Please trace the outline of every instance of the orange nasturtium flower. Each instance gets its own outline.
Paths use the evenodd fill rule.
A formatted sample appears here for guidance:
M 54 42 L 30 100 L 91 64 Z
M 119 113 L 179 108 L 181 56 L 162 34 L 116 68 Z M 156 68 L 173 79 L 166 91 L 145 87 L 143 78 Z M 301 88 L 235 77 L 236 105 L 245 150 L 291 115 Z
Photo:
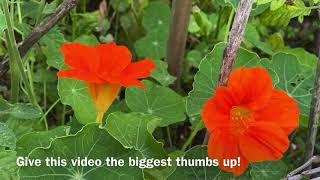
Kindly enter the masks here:
M 272 83 L 272 79 L 268 72 L 262 68 L 239 68 L 232 73 L 226 87 L 218 87 L 214 96 L 206 102 L 202 115 L 206 126 L 211 135 L 208 144 L 208 156 L 213 159 L 218 159 L 220 168 L 229 172 L 233 172 L 236 177 L 245 172 L 250 163 L 276 160 L 280 160 L 289 147 L 288 135 L 294 131 L 299 126 L 299 115 L 300 111 L 295 101 L 284 92 L 273 88 Z M 240 165 L 232 168 L 223 165 L 223 159 L 236 159 L 240 156 Z
M 70 78 L 80 80 L 86 82 L 90 93 L 95 103 L 98 112 L 97 123 L 102 123 L 103 116 L 117 96 L 121 87 L 129 87 L 134 86 L 146 88 L 144 84 L 137 79 L 149 77 L 152 70 L 156 69 L 156 65 L 152 61 L 147 59 L 132 63 L 131 61 L 132 55 L 128 49 L 124 46 L 117 46 L 115 42 L 113 42 L 106 44 L 102 44 L 96 47 L 83 45 L 80 43 L 65 44 L 61 49 L 65 59 L 64 60 L 65 64 L 72 68 L 69 70 L 62 70 L 58 72 L 58 78 Z

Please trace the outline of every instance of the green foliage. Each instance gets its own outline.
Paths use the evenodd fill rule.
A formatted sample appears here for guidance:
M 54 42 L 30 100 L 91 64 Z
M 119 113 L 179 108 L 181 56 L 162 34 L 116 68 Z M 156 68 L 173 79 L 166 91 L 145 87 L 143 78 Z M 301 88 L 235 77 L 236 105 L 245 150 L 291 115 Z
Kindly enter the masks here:
M 7 150 L 3 151 L 0 151 L 0 179 L 3 180 L 13 180 L 18 179 L 17 169 L 18 169 L 16 165 L 16 153 L 15 151 Z
M 125 99 L 128 106 L 132 111 L 136 112 L 140 112 L 157 116 L 161 118 L 159 126 L 163 127 L 185 120 L 185 114 L 184 99 L 174 91 L 166 87 L 161 86 L 157 85 L 153 82 L 144 80 L 143 83 L 147 86 L 147 90 L 140 88 L 134 87 L 126 89 L 126 95 Z
M 160 118 L 150 115 L 143 114 L 139 113 L 131 113 L 127 114 L 119 112 L 109 114 L 107 121 L 106 128 L 110 134 L 116 139 L 126 148 L 133 148 L 141 153 L 143 157 L 148 158 L 155 158 L 160 159 L 166 157 L 166 153 L 163 147 L 163 144 L 157 141 L 152 135 L 154 130 L 160 123 Z
M 42 160 L 42 165 L 36 168 L 32 167 L 21 167 L 20 172 L 21 179 L 28 178 L 34 178 L 44 176 L 61 180 L 73 178 L 76 179 L 98 179 L 102 177 L 106 179 L 119 179 L 123 180 L 132 179 L 143 179 L 142 171 L 137 167 L 130 167 L 127 161 L 129 157 L 142 157 L 137 151 L 129 149 L 125 149 L 121 144 L 110 135 L 108 134 L 107 130 L 103 128 L 99 128 L 97 124 L 89 124 L 75 135 L 73 135 L 57 138 L 52 141 L 49 148 L 38 148 L 34 150 L 29 154 L 29 158 Z M 71 159 L 77 159 L 78 157 L 83 158 L 87 157 L 89 159 L 99 159 L 103 162 L 102 166 L 96 167 L 85 167 L 77 166 L 73 167 L 71 163 Z M 48 167 L 44 164 L 46 157 L 59 157 L 68 161 L 67 166 L 53 167 Z M 125 160 L 125 165 L 122 167 L 107 167 L 104 160 L 108 157 L 120 158 Z
M 16 139 L 15 135 L 11 129 L 4 123 L 0 123 L 0 133 L 1 137 L 0 144 L 0 149 L 5 148 L 15 149 L 16 145 Z
M 252 178 L 252 180 L 269 180 L 280 179 L 284 178 L 287 174 L 287 167 L 285 163 L 281 161 L 268 161 L 270 162 L 255 163 L 251 164 L 250 174 Z
M 37 148 L 40 147 L 48 147 L 50 144 L 55 138 L 65 136 L 69 134 L 69 130 L 70 128 L 65 126 L 61 126 L 51 130 L 47 131 L 34 132 L 28 133 L 22 136 L 17 142 L 17 152 L 19 156 L 23 156 L 26 157 L 32 150 Z
M 159 30 L 154 30 L 146 35 L 146 36 L 138 40 L 135 44 L 135 48 L 137 53 L 140 57 L 144 57 L 149 58 L 153 60 L 158 60 L 163 59 L 166 55 L 166 48 L 167 44 L 168 32 L 164 32 Z
M 296 56 L 288 54 L 282 53 L 278 53 L 273 56 L 272 61 L 268 62 L 269 61 L 263 61 L 263 65 L 268 69 L 273 76 L 273 82 L 276 88 L 281 89 L 288 93 L 288 95 L 294 98 L 297 102 L 299 106 L 302 115 L 308 116 L 310 110 L 310 106 L 312 95 L 313 83 L 315 79 L 314 74 L 311 68 L 304 66 L 300 65 L 298 60 Z
M 307 8 L 302 0 L 293 0 L 293 4 L 289 5 L 285 4 L 279 8 L 276 5 L 277 9 L 273 11 L 271 10 L 266 11 L 263 15 L 262 20 L 266 25 L 274 26 L 278 28 L 285 27 L 288 25 L 291 19 L 298 17 L 300 22 L 302 22 L 304 17 L 304 16 L 308 16 L 311 12 L 311 10 Z
M 61 102 L 66 105 L 70 105 L 73 109 L 76 117 L 81 123 L 86 124 L 91 122 L 95 122 L 97 114 L 96 108 L 94 102 L 93 102 L 88 90 L 87 85 L 83 82 L 76 80 L 71 79 L 67 79 L 63 78 L 65 79 L 59 79 L 58 88 L 58 92 L 61 99 Z
M 162 61 L 157 61 L 157 60 L 153 62 L 156 64 L 157 68 L 156 70 L 152 71 L 152 73 L 151 77 L 153 78 L 161 84 L 161 85 L 166 86 L 167 86 L 173 83 L 176 79 L 175 77 L 171 76 L 168 72 L 168 64 L 166 62 Z

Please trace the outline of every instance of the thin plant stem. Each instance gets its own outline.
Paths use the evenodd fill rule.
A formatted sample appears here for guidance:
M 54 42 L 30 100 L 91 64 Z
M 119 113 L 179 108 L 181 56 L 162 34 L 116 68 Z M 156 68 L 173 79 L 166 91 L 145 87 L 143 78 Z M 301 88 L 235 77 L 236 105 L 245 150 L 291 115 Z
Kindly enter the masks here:
M 60 125 L 65 125 L 65 121 L 66 109 L 66 105 L 63 105 L 62 113 L 61 118 Z
M 18 16 L 18 20 L 20 24 L 22 23 L 22 19 L 21 6 L 21 0 L 17 0 L 17 6 Z
M 171 148 L 173 145 L 171 137 L 170 127 L 166 127 L 166 131 L 168 139 L 169 145 Z
M 191 145 L 192 142 L 197 133 L 203 128 L 204 124 L 202 120 L 200 120 L 196 126 L 187 140 L 184 144 L 181 150 L 184 151 L 188 148 L 186 147 L 190 147 L 188 146 Z
M 227 30 L 226 28 L 227 31 L 225 35 L 224 41 L 227 42 L 230 30 L 232 23 L 234 17 L 235 11 L 233 8 L 230 13 L 229 18 L 227 24 Z
M 46 120 L 47 115 L 51 112 L 54 107 L 61 101 L 60 97 L 59 99 L 55 101 L 43 115 L 40 120 L 41 121 L 39 122 L 44 121 L 45 127 L 47 131 L 48 129 L 48 124 Z

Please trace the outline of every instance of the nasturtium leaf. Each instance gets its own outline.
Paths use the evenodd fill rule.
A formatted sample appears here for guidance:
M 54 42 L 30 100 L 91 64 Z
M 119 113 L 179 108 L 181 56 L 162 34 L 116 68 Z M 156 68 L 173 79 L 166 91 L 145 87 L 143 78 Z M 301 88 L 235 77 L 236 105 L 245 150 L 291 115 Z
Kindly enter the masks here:
M 263 65 L 273 74 L 273 82 L 276 88 L 281 89 L 286 92 L 290 96 L 296 100 L 300 108 L 301 115 L 308 116 L 312 97 L 312 91 L 315 77 L 312 69 L 306 66 L 301 65 L 298 60 L 296 56 L 290 54 L 282 53 L 278 53 L 273 56 L 272 61 L 263 61 Z
M 13 131 L 17 138 L 18 139 L 23 135 L 25 134 L 33 131 L 33 127 L 36 123 L 40 121 L 37 119 L 36 120 L 32 119 L 19 119 L 11 116 L 10 115 L 8 119 L 6 119 L 6 123 L 11 130 Z
M 34 75 L 33 81 L 38 83 L 49 82 L 55 82 L 57 81 L 57 77 L 56 72 L 53 72 L 47 69 L 42 68 L 38 68 Z
M 157 85 L 150 81 L 144 80 L 143 83 L 147 86 L 147 90 L 140 88 L 134 87 L 126 89 L 126 101 L 128 106 L 132 111 L 137 112 L 142 112 L 147 114 L 151 114 L 162 118 L 161 119 L 159 126 L 163 127 L 185 120 L 185 115 L 184 98 L 169 88 Z
M 150 32 L 156 29 L 161 32 L 162 31 L 167 31 L 169 27 L 170 22 L 171 12 L 169 5 L 166 3 L 158 1 L 159 2 L 152 2 L 145 8 L 142 23 L 143 26 L 147 32 Z
M 94 46 L 98 46 L 100 44 L 96 37 L 93 35 L 83 35 L 81 36 L 80 36 L 73 41 L 73 42 L 77 42 L 87 45 Z
M 17 171 L 18 169 L 16 165 L 16 161 L 17 157 L 16 158 L 16 153 L 15 151 L 7 150 L 9 151 L 5 150 L 7 151 L 0 151 L 0 179 L 3 180 L 14 180 L 19 179 L 18 176 Z
M 158 60 L 155 60 L 154 62 L 156 65 L 157 69 L 153 71 L 152 72 L 151 77 L 161 84 L 161 85 L 166 86 L 167 86 L 173 83 L 176 79 L 175 77 L 171 76 L 168 72 L 168 64 L 166 62 Z
M 195 19 L 196 18 L 192 15 L 191 17 L 190 15 L 190 18 L 189 22 L 188 31 L 191 33 L 196 33 L 200 31 L 201 30 Z
M 29 167 L 21 167 L 20 172 L 21 179 L 35 179 L 38 177 L 44 177 L 54 180 L 85 179 L 117 179 L 121 180 L 134 179 L 143 179 L 143 175 L 142 170 L 135 166 L 129 166 L 128 161 L 128 157 L 137 157 L 141 158 L 141 154 L 135 150 L 131 149 L 126 149 L 116 140 L 109 134 L 105 128 L 99 128 L 99 124 L 88 124 L 80 131 L 75 135 L 57 138 L 51 142 L 50 147 L 46 148 L 38 148 L 32 151 L 29 155 L 29 159 L 39 159 L 42 161 L 42 165 L 36 168 L 28 166 Z M 90 159 L 99 160 L 102 162 L 101 166 L 95 166 L 91 167 L 87 166 L 72 166 L 71 161 L 73 159 L 77 159 L 78 157 L 82 159 L 86 158 Z M 61 166 L 49 167 L 44 164 L 46 157 L 59 157 L 62 159 L 66 159 L 67 163 L 65 167 Z M 107 166 L 105 159 L 107 158 L 124 159 L 124 166 L 115 166 L 111 167 Z
M 163 144 L 157 141 L 152 135 L 154 129 L 158 126 L 160 122 L 160 118 L 156 117 L 152 115 L 139 113 L 128 113 L 128 114 L 120 112 L 116 112 L 109 115 L 106 121 L 106 128 L 110 134 L 116 139 L 126 148 L 133 148 L 138 151 L 146 158 L 155 158 L 159 159 L 167 157 L 165 151 L 163 148 Z
M 210 97 L 212 97 L 216 88 L 216 84 L 218 80 L 221 62 L 223 57 L 224 47 L 225 49 L 225 43 L 219 43 L 214 47 L 213 51 L 208 54 L 201 62 L 199 67 L 199 71 L 197 73 L 194 78 L 193 89 L 189 94 L 187 101 L 187 114 L 191 117 L 196 116 L 200 114 L 205 103 Z M 241 48 L 240 49 L 233 69 L 240 67 L 256 67 L 260 66 L 259 59 L 258 55 L 245 49 Z
M 91 122 L 95 122 L 97 114 L 96 108 L 94 102 L 93 102 L 88 90 L 87 86 L 84 82 L 72 79 L 68 79 L 64 78 L 66 79 L 59 79 L 58 84 L 58 91 L 59 95 L 61 98 L 61 102 L 66 105 L 70 105 L 73 109 L 76 117 L 81 123 L 86 124 Z
M 147 33 L 148 34 L 144 37 L 138 40 L 135 44 L 135 48 L 137 53 L 139 57 L 144 57 L 149 58 L 153 60 L 158 60 L 163 59 L 166 55 L 166 51 L 168 35 L 168 31 L 164 31 L 154 30 L 154 31 Z
M 186 59 L 189 64 L 190 62 L 190 65 L 196 68 L 198 68 L 199 65 L 203 57 L 202 53 L 200 51 L 196 50 L 192 50 L 188 52 L 187 55 Z
M 68 43 L 67 39 L 66 41 L 64 37 L 64 36 L 60 31 L 60 30 L 55 28 L 55 29 L 52 30 L 43 37 L 40 42 L 42 46 L 41 47 L 44 53 L 47 58 L 47 64 L 50 66 L 60 70 L 60 69 L 65 68 L 66 68 L 66 65 L 64 63 L 64 59 L 63 55 L 60 50 L 63 44 Z
M 23 135 L 17 142 L 17 152 L 18 156 L 22 156 L 27 157 L 30 152 L 34 149 L 40 147 L 48 147 L 50 144 L 55 138 L 65 136 L 69 134 L 69 130 L 70 128 L 66 126 L 61 126 L 48 131 L 33 132 Z
M 302 1 L 298 0 L 294 0 L 292 5 L 289 5 L 285 4 L 276 10 L 274 11 L 269 10 L 262 14 L 262 15 L 261 19 L 263 23 L 270 26 L 274 26 L 278 28 L 285 27 L 289 24 L 290 20 L 294 18 L 299 17 L 299 21 L 303 20 L 303 16 L 307 16 L 310 14 L 311 10 L 305 7 L 305 5 Z
M 251 164 L 250 174 L 252 178 L 252 180 L 272 180 L 285 178 L 288 169 L 285 163 L 281 161 L 269 161 L 267 162 L 255 163 Z
M 8 124 L 2 123 L 0 121 L 0 137 L 1 135 L 0 144 L 0 149 L 5 148 L 15 149 L 16 145 L 16 137 L 14 133 L 7 125 Z
M 288 48 L 284 50 L 283 51 L 283 52 L 295 55 L 297 58 L 300 64 L 307 66 L 313 69 L 314 74 L 315 73 L 317 65 L 318 58 L 317 57 L 317 56 L 309 52 L 302 48 Z
M 21 104 L 23 103 L 11 104 L 9 103 L 5 100 L 0 98 L 0 121 L 6 122 L 7 121 L 11 118 L 16 119 L 26 120 L 35 119 L 39 119 L 41 116 L 42 118 L 42 111 L 37 107 L 33 106 L 30 104 Z
M 37 119 L 41 117 L 42 117 L 42 111 L 37 107 L 30 105 L 32 104 L 27 104 L 17 103 L 19 104 L 14 104 L 12 108 L 11 106 L 10 113 L 10 115 L 16 118 L 21 119 Z
M 273 0 L 271 3 L 270 10 L 271 8 L 271 12 L 272 11 L 276 10 L 285 4 L 286 0 Z

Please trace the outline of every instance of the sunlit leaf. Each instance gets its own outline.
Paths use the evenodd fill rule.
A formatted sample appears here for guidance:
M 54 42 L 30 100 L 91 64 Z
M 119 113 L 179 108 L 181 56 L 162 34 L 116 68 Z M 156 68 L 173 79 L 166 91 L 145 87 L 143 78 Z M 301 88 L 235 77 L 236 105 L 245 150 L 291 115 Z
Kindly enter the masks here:
M 141 112 L 161 117 L 161 120 L 159 126 L 163 127 L 172 124 L 183 121 L 185 118 L 185 114 L 184 99 L 178 94 L 169 88 L 157 85 L 149 81 L 144 80 L 143 83 L 147 86 L 147 90 L 140 88 L 134 87 L 126 89 L 126 101 L 128 106 L 132 111 L 137 112 Z

